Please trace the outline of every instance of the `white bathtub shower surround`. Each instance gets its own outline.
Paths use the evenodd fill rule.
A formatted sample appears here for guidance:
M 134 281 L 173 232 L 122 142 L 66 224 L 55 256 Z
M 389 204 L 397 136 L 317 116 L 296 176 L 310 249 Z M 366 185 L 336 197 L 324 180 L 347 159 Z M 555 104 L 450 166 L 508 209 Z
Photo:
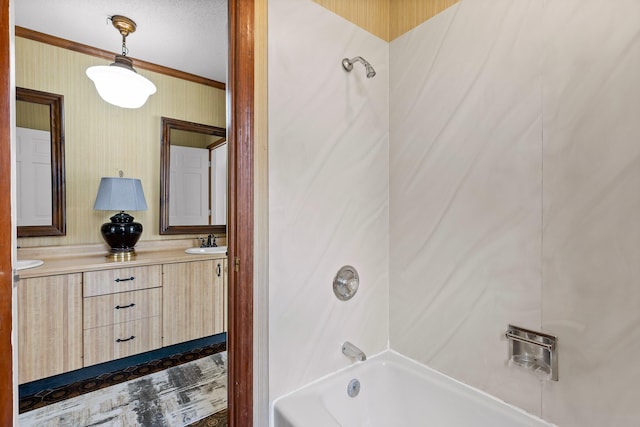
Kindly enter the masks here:
M 637 305 L 640 300 L 640 146 L 640 41 L 640 2 L 629 0 L 610 2 L 595 0 L 546 1 L 544 25 L 546 44 L 544 76 L 544 105 L 543 268 L 543 328 L 558 335 L 562 344 L 560 382 L 544 384 L 542 399 L 543 417 L 564 427 L 604 426 L 635 427 L 640 426 L 640 364 L 634 362 L 640 360 L 640 312 Z
M 378 40 L 308 0 L 269 0 L 269 84 L 270 384 L 271 400 L 350 363 L 339 350 L 344 340 L 352 340 L 369 355 L 390 347 L 439 371 L 563 427 L 640 426 L 640 365 L 627 362 L 640 359 L 639 299 L 640 253 L 640 119 L 640 33 L 638 0 L 464 0 L 390 43 L 388 59 Z M 528 372 L 510 368 L 506 363 L 508 342 L 502 333 L 509 322 L 558 336 L 561 354 L 559 382 L 542 382 Z M 361 271 L 361 290 L 351 302 L 337 302 L 328 285 L 336 269 L 349 262 Z M 379 75 L 369 80 L 361 70 L 335 75 L 341 58 L 361 55 L 372 63 Z M 384 109 L 384 89 L 376 86 L 388 78 L 389 139 L 385 136 Z
M 538 427 L 551 425 L 525 412 L 418 363 L 390 349 L 371 358 L 366 362 L 349 367 L 277 400 L 274 405 L 274 427 L 378 427 L 398 426 L 513 427 Z M 355 397 L 348 397 L 347 387 L 354 378 L 360 382 L 360 393 Z
M 388 51 L 387 43 L 309 0 L 269 0 L 269 9 L 269 255 L 269 389 L 273 399 L 353 362 L 342 354 L 341 347 L 347 339 L 356 344 L 367 354 L 375 354 L 386 348 L 388 340 Z M 338 301 L 332 288 L 335 275 L 342 265 L 351 265 L 358 270 L 360 282 L 357 294 L 350 301 Z M 378 74 L 372 78 L 366 78 L 365 68 L 358 64 L 352 72 L 345 71 L 340 61 L 359 55 L 369 61 Z
M 512 323 L 540 331 L 541 167 L 542 41 L 539 28 L 543 2 L 536 0 L 464 0 L 390 43 L 390 111 L 390 278 L 390 348 L 538 416 L 541 412 L 540 383 L 536 377 L 510 368 L 505 363 L 507 344 L 499 332 Z M 468 355 L 468 348 L 474 349 L 473 358 Z
M 542 40 L 539 29 L 543 2 L 536 0 L 477 0 L 461 2 L 390 43 L 390 112 L 390 278 L 390 348 L 539 416 L 541 407 L 539 379 L 508 367 L 505 363 L 507 344 L 499 334 L 510 322 L 539 331 L 541 315 L 540 292 L 541 166 Z M 468 357 L 468 348 L 474 348 L 474 357 Z
M 390 342 L 393 349 L 563 427 L 640 426 L 640 365 L 626 362 L 640 359 L 639 302 L 640 216 L 640 78 L 640 2 L 633 0 L 608 1 L 596 0 L 464 0 L 391 43 L 390 69 L 390 222 Z M 510 322 L 559 336 L 559 382 L 542 382 L 504 365 L 505 344 L 497 332 Z M 474 357 L 469 359 L 466 348 L 474 348 Z

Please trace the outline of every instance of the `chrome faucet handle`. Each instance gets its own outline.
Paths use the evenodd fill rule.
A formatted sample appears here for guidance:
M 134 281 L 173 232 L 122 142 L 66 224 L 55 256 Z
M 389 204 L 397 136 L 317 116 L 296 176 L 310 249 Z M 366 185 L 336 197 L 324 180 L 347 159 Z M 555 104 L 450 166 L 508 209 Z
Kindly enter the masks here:
M 200 247 L 202 248 L 206 247 L 205 240 L 204 238 L 198 238 L 201 242 L 201 243 Z

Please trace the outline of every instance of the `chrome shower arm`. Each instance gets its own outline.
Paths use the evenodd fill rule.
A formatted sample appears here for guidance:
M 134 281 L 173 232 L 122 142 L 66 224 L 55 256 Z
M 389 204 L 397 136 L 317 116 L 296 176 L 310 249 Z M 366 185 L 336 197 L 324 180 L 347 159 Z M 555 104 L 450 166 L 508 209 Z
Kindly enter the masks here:
M 345 70 L 349 72 L 353 69 L 353 63 L 358 62 L 362 63 L 366 70 L 366 77 L 369 78 L 375 77 L 376 73 L 374 69 L 369 62 L 360 56 L 357 56 L 351 59 L 343 58 L 342 65 Z

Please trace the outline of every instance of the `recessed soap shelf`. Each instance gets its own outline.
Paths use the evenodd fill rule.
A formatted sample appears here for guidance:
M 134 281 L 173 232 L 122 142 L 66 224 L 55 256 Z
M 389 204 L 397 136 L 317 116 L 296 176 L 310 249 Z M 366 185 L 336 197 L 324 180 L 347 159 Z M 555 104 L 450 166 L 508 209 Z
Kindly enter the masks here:
M 526 369 L 532 371 L 540 376 L 554 381 L 558 381 L 558 368 L 557 337 L 547 334 L 534 331 L 513 325 L 509 325 L 505 335 L 509 342 L 509 362 L 515 365 Z

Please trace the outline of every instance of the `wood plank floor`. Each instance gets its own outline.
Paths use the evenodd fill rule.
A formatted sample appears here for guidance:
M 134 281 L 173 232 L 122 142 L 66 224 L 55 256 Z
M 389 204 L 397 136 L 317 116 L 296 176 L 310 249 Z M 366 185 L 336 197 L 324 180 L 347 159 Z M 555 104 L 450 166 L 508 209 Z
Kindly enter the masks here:
M 51 390 L 42 390 L 30 396 L 21 396 L 20 405 L 19 425 L 41 427 L 67 425 L 76 427 L 93 425 L 218 427 L 227 425 L 226 398 L 226 346 L 224 342 L 182 354 L 113 372 Z

